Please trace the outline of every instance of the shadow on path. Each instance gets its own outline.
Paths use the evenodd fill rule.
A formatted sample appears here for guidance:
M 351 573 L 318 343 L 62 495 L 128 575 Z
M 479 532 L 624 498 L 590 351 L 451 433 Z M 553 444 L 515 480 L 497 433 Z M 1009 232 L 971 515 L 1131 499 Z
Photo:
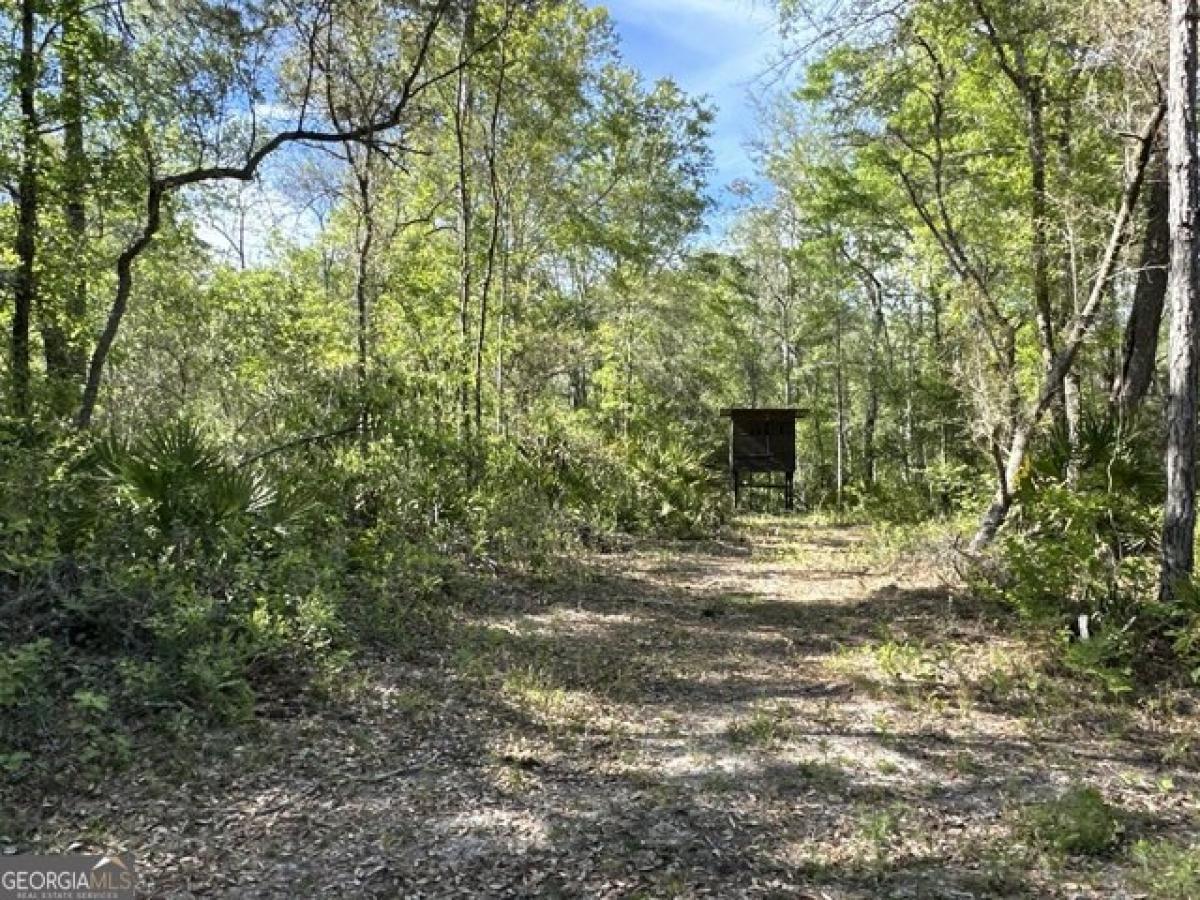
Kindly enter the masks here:
M 38 813 L 37 845 L 63 845 L 91 827 L 138 854 L 154 897 L 810 897 L 814 898 L 1111 897 L 1127 892 L 1130 866 L 1123 850 L 1136 837 L 1196 832 L 1195 800 L 1156 789 L 1167 774 L 1186 787 L 1195 773 L 1161 762 L 1170 734 L 1088 732 L 1077 713 L 1091 707 L 1068 687 L 1038 688 L 1051 679 L 1000 625 L 995 611 L 956 597 L 930 579 L 876 572 L 860 558 L 865 536 L 856 530 L 808 529 L 791 522 L 738 544 L 658 545 L 595 557 L 589 578 L 556 585 L 509 583 L 461 611 L 456 642 L 426 666 L 375 658 L 346 673 L 340 702 L 283 718 L 262 717 L 255 735 L 214 735 L 203 753 L 147 759 L 123 786 L 126 815 L 114 822 L 101 795 Z M 1100 784 L 1123 818 L 1122 843 L 1103 859 L 1046 859 L 1023 838 L 1022 811 L 1080 780 Z

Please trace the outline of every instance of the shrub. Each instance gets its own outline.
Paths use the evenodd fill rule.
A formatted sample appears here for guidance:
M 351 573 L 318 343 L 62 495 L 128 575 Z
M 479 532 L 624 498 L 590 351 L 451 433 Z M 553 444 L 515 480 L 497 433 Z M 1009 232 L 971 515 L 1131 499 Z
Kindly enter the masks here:
M 578 498 L 579 507 L 584 517 L 603 528 L 631 533 L 646 533 L 675 538 L 694 538 L 713 533 L 725 518 L 728 502 L 723 477 L 706 467 L 701 454 L 691 449 L 684 435 L 664 429 L 620 441 L 599 456 L 595 474 L 586 481 L 586 494 Z
M 1055 432 L 1025 471 L 1017 493 L 1020 504 L 1000 545 L 999 566 L 991 585 L 1027 620 L 1061 638 L 1064 662 L 1072 669 L 1097 679 L 1114 694 L 1130 691 L 1164 653 L 1188 657 L 1195 614 L 1187 603 L 1168 610 L 1157 602 L 1157 543 L 1162 492 L 1159 462 L 1146 456 L 1152 441 L 1123 435 L 1107 420 L 1087 420 L 1082 433 L 1079 458 L 1071 461 L 1063 437 Z M 1080 616 L 1087 616 L 1088 640 L 1076 640 L 1070 633 Z M 1075 469 L 1074 477 L 1067 476 L 1069 466 Z
M 96 445 L 93 456 L 96 472 L 111 494 L 112 502 L 127 509 L 135 535 L 146 542 L 143 549 L 153 555 L 219 552 L 222 540 L 245 540 L 248 528 L 275 526 L 285 510 L 268 481 L 251 468 L 238 465 L 228 458 L 216 441 L 193 422 L 184 420 L 151 427 L 133 440 L 105 440 Z
M 1090 787 L 1074 786 L 1056 798 L 1030 807 L 1024 813 L 1024 827 L 1030 841 L 1037 845 L 1070 854 L 1097 855 L 1107 851 L 1113 844 L 1120 830 L 1120 821 L 1115 810 L 1103 798 L 1099 791 Z

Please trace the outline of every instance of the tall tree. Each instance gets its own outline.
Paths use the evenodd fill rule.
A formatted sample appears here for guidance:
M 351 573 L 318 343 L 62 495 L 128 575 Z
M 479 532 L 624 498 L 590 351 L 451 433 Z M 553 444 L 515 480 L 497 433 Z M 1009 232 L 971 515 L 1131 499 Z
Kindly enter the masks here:
M 458 60 L 457 87 L 453 118 L 453 122 L 458 164 L 457 182 L 459 259 L 458 281 L 461 352 L 461 383 L 458 389 L 461 427 L 464 436 L 469 432 L 471 421 L 469 411 L 469 363 L 472 338 L 471 309 L 474 285 L 474 271 L 472 234 L 474 229 L 474 203 L 470 157 L 470 136 L 472 128 L 475 97 L 473 72 L 470 63 L 475 41 L 476 16 L 476 0 L 466 0 L 463 4 L 463 18 Z
M 1162 537 L 1161 599 L 1175 601 L 1194 570 L 1196 431 L 1198 379 L 1198 339 L 1197 304 L 1200 300 L 1200 245 L 1196 233 L 1200 194 L 1200 161 L 1197 154 L 1196 104 L 1197 100 L 1197 0 L 1170 0 L 1169 66 L 1167 87 L 1170 262 L 1168 295 L 1171 317 L 1169 334 L 1166 468 L 1167 488 Z
M 31 412 L 30 328 L 37 299 L 37 260 L 40 202 L 41 128 L 37 99 L 40 62 L 37 44 L 38 3 L 34 0 L 21 0 L 19 15 L 19 58 L 17 70 L 17 88 L 19 96 L 21 161 L 17 192 L 18 218 L 14 247 L 17 265 L 14 281 L 14 306 L 11 337 L 12 409 L 15 416 L 25 419 Z
M 88 234 L 87 201 L 89 189 L 89 162 L 85 142 L 85 122 L 87 115 L 85 95 L 87 26 L 82 0 L 64 0 L 61 16 L 61 80 L 64 154 L 63 199 L 63 216 L 67 234 L 67 246 L 73 263 L 66 288 L 67 296 L 61 323 L 61 351 L 55 355 L 47 346 L 47 370 L 52 382 L 53 401 L 57 414 L 68 415 L 75 408 L 86 365 L 86 350 L 83 342 L 88 304 L 88 270 L 86 265 Z

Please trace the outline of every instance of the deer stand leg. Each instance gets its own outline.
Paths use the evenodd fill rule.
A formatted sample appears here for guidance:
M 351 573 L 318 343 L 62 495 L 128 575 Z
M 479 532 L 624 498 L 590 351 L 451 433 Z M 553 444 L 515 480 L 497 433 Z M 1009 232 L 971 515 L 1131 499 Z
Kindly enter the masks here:
M 785 507 L 787 511 L 794 511 L 794 472 L 789 471 L 785 473 Z
M 738 470 L 734 469 L 731 474 L 735 509 L 740 506 L 740 490 L 741 484 Z

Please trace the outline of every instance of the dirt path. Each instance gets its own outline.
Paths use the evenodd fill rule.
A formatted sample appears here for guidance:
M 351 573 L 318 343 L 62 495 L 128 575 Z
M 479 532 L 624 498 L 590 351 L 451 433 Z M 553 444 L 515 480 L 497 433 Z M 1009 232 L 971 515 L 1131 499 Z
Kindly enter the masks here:
M 751 523 L 747 541 L 644 549 L 597 557 L 586 579 L 568 584 L 500 588 L 462 614 L 453 646 L 419 664 L 377 661 L 346 674 L 334 703 L 268 707 L 255 734 L 214 735 L 203 755 L 164 753 L 123 776 L 118 799 L 77 799 L 26 813 L 39 819 L 37 846 L 122 844 L 142 859 L 156 897 L 816 897 L 1145 897 L 1132 847 L 1137 840 L 1187 842 L 1196 836 L 1195 720 L 1174 699 L 1146 712 L 1114 706 L 1047 672 L 1044 661 L 999 630 L 978 603 L 961 599 L 918 566 L 879 568 L 860 531 L 765 520 Z M 1089 857 L 1056 850 L 1040 804 L 1081 783 L 1097 787 L 1119 813 L 1112 848 Z

